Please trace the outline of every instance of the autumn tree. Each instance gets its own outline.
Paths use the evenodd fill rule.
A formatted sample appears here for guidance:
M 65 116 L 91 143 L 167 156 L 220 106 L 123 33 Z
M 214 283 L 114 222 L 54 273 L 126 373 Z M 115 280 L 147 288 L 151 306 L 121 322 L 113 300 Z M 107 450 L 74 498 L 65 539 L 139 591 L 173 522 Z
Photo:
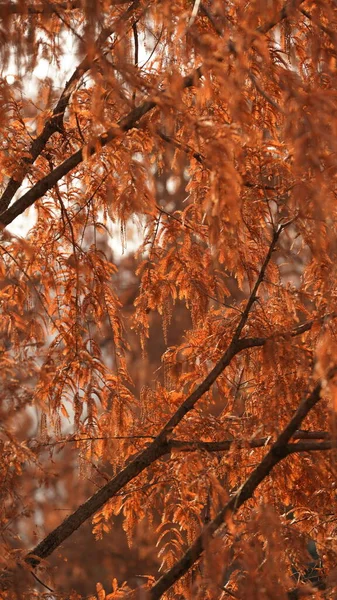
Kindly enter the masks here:
M 133 0 L 16 1 L 0 3 L 1 68 L 0 209 L 0 448 L 1 511 L 0 596 L 5 599 L 164 598 L 177 600 L 335 598 L 337 593 L 336 464 L 337 359 L 336 326 L 337 272 L 337 3 L 333 0 Z

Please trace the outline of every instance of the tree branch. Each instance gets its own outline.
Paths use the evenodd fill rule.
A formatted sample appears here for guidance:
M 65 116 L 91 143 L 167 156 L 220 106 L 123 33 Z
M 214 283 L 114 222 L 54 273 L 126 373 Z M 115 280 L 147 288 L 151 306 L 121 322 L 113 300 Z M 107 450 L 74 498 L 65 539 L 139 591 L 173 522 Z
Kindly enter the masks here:
M 168 453 L 173 449 L 180 449 L 183 451 L 192 451 L 196 449 L 203 449 L 208 451 L 229 450 L 231 445 L 235 444 L 236 448 L 246 448 L 244 447 L 255 448 L 265 446 L 271 443 L 271 436 L 260 438 L 254 438 L 250 440 L 240 439 L 229 439 L 213 442 L 205 442 L 198 440 L 182 440 L 170 438 L 167 443 Z M 110 440 L 128 440 L 133 441 L 141 439 L 144 440 L 151 440 L 156 438 L 152 435 L 131 435 L 129 436 L 99 436 L 77 437 L 73 436 L 57 440 L 58 441 L 40 443 L 32 437 L 28 444 L 30 449 L 35 451 L 45 447 L 53 447 L 73 443 L 87 442 L 99 440 L 109 441 Z M 327 431 L 320 431 L 300 430 L 295 432 L 293 439 L 310 440 L 331 440 L 331 434 Z
M 150 445 L 133 459 L 123 470 L 91 497 L 40 542 L 25 559 L 32 566 L 37 566 L 40 559 L 46 558 L 66 539 L 111 498 L 116 494 L 129 482 L 159 458 L 170 452 L 171 444 L 180 442 L 167 439 L 169 434 L 217 379 L 217 378 L 230 363 L 234 356 L 243 350 L 264 345 L 269 338 L 250 338 L 233 341 L 237 331 L 241 331 L 248 318 L 247 307 L 252 307 L 254 298 L 261 282 L 281 230 L 275 232 L 265 260 L 261 268 L 259 276 L 240 320 L 236 331 L 228 348 L 218 363 L 205 379 L 196 389 L 182 404 Z M 305 446 L 295 445 L 286 448 L 286 441 L 283 442 L 283 458 L 289 454 L 300 451 L 321 450 L 327 450 L 333 447 L 333 441 L 327 440 L 322 442 Z M 293 435 L 300 439 L 318 439 L 317 435 L 324 439 L 327 434 L 326 432 L 306 432 L 296 431 L 303 419 L 299 411 L 300 418 L 292 421 L 294 429 L 288 439 Z M 298 326 L 289 335 L 298 335 L 310 329 L 317 320 L 313 320 Z M 229 449 L 228 441 L 225 441 L 223 450 Z M 275 442 L 268 455 L 278 447 Z M 261 446 L 265 445 L 265 441 L 261 441 Z M 327 316 L 318 319 L 323 321 Z M 210 451 L 212 442 L 208 447 Z M 250 442 L 254 445 L 254 439 Z M 220 447 L 215 448 L 220 451 Z
M 263 25 L 262 25 L 257 28 L 257 32 L 264 34 L 268 33 L 272 29 L 282 21 L 296 11 L 299 7 L 305 0 L 290 0 L 285 3 L 283 7 L 276 16 L 276 17 Z
M 190 410 L 191 411 L 197 402 L 210 388 L 219 376 L 230 363 L 234 356 L 245 349 L 245 340 L 239 340 L 240 334 L 247 321 L 251 309 L 256 299 L 256 294 L 265 274 L 266 269 L 283 228 L 281 226 L 273 235 L 266 257 L 261 267 L 259 275 L 226 352 L 204 380 L 186 399 L 168 421 L 151 444 L 137 456 L 118 474 L 84 503 L 43 540 L 38 544 L 26 558 L 26 562 L 33 566 L 37 566 L 40 559 L 48 556 L 82 524 L 98 510 L 124 486 L 155 461 L 169 451 L 168 436 Z
M 213 535 L 231 514 L 235 513 L 254 493 L 263 480 L 268 476 L 275 466 L 289 454 L 299 450 L 292 448 L 288 450 L 288 443 L 290 439 L 294 434 L 310 411 L 318 402 L 320 398 L 321 388 L 321 384 L 318 384 L 307 398 L 302 401 L 293 417 L 257 467 L 252 472 L 245 482 L 236 494 L 234 494 L 224 507 L 210 523 L 204 528 L 202 532 L 180 560 L 156 582 L 149 592 L 148 596 L 150 600 L 157 600 L 175 583 L 185 574 L 200 557 L 203 552 L 205 540 Z M 321 442 L 321 444 L 327 444 L 327 442 Z
M 304 452 L 321 451 L 327 451 L 333 449 L 337 447 L 337 439 L 331 440 L 322 441 L 318 442 L 308 441 L 299 442 L 295 444 L 287 444 L 285 447 L 285 452 L 287 456 L 294 453 Z
M 51 136 L 57 132 L 63 131 L 63 118 L 71 96 L 77 84 L 86 71 L 92 67 L 93 61 L 92 56 L 86 55 L 79 65 L 76 68 L 68 81 L 67 81 L 62 93 L 51 115 L 47 120 L 41 132 L 32 142 L 28 150 L 29 156 L 23 159 L 25 170 L 23 175 L 15 179 L 11 177 L 0 199 L 0 214 L 5 212 L 15 194 L 20 187 L 24 178 L 27 174 L 29 166 L 31 166 L 42 152 Z M 113 27 L 103 29 L 97 38 L 94 47 L 98 52 L 100 47 L 109 36 L 118 29 L 119 25 L 124 21 L 132 14 L 139 4 L 139 0 L 135 0 Z M 47 9 L 53 9 L 53 4 L 50 5 L 46 4 Z M 59 9 L 59 4 L 54 7 Z
M 296 327 L 289 331 L 281 332 L 276 333 L 266 337 L 244 338 L 245 346 L 246 349 L 254 347 L 260 347 L 265 345 L 269 341 L 280 339 L 286 339 L 289 337 L 293 338 L 303 334 L 311 330 L 314 324 L 322 324 L 329 319 L 335 319 L 337 316 L 337 312 L 332 312 L 305 322 Z
M 262 282 L 268 265 L 280 235 L 284 227 L 282 226 L 273 232 L 272 240 L 269 247 L 267 254 L 261 268 L 257 279 L 234 333 L 231 341 L 225 353 L 209 374 L 193 393 L 185 400 L 166 424 L 160 435 L 165 439 L 181 421 L 187 413 L 193 409 L 196 403 L 210 388 L 219 376 L 230 363 L 232 359 L 237 353 L 246 348 L 246 340 L 240 339 L 240 335 L 247 322 L 250 311 L 257 298 L 257 292 Z
M 8 225 L 48 191 L 61 179 L 65 176 L 84 160 L 84 148 L 81 148 L 62 163 L 47 175 L 40 180 L 27 192 L 16 201 L 6 210 L 0 216 L 0 223 L 4 226 Z M 121 118 L 116 125 L 97 138 L 97 144 L 88 148 L 88 156 L 94 155 L 100 149 L 104 147 L 113 140 L 117 138 L 122 134 L 132 129 L 144 115 L 151 111 L 156 106 L 157 101 L 149 99 L 130 111 L 127 115 Z M 185 77 L 183 81 L 183 88 L 192 87 L 201 76 L 201 68 L 197 68 L 191 75 Z
M 168 451 L 177 450 L 184 452 L 189 452 L 197 450 L 202 450 L 208 452 L 224 452 L 229 450 L 234 445 L 237 449 L 248 448 L 252 449 L 266 447 L 271 444 L 271 437 L 264 437 L 250 440 L 226 440 L 213 442 L 189 441 L 172 439 L 167 442 Z M 322 432 L 324 441 L 311 441 L 309 436 L 309 440 L 285 445 L 285 450 L 287 455 L 302 452 L 321 451 L 330 450 L 337 447 L 337 440 L 333 440 L 328 432 Z M 304 439 L 295 434 L 292 439 Z M 313 437 L 312 440 L 322 439 L 322 438 Z M 306 432 L 313 433 L 315 437 L 317 432 Z
M 49 174 L 38 182 L 9 208 L 9 203 L 22 182 L 11 179 L 0 201 L 0 223 L 4 226 L 8 225 L 48 191 L 63 177 L 83 161 L 83 149 L 80 149 L 66 160 Z M 157 103 L 152 100 L 147 100 L 124 117 L 120 119 L 115 128 L 109 130 L 98 139 L 99 144 L 102 148 L 117 137 L 116 129 L 121 133 L 128 131 L 134 127 L 142 116 L 153 109 Z M 40 135 L 40 143 L 37 142 L 38 138 L 33 142 L 32 147 L 35 143 L 36 148 L 30 150 L 33 159 L 28 159 L 28 164 L 32 164 L 43 148 L 49 138 L 59 127 L 58 115 L 62 113 L 62 103 L 60 113 L 55 106 L 55 111 Z M 290 0 L 285 5 L 276 18 L 263 26 L 257 27 L 257 32 L 265 34 L 290 14 L 294 9 L 294 2 Z M 192 86 L 202 76 L 202 64 L 188 76 L 184 78 L 182 88 L 184 89 Z M 67 106 L 69 99 L 67 94 L 71 85 L 68 81 L 64 93 L 64 100 Z M 230 41 L 228 45 L 229 49 L 236 52 L 234 43 Z M 79 71 L 75 76 L 76 70 L 74 73 L 75 81 L 81 69 L 82 62 L 78 67 Z M 89 155 L 95 154 L 97 149 L 91 148 Z M 126 12 L 133 10 L 133 5 Z M 52 127 L 52 134 L 47 133 Z M 300 0 L 299 5 L 305 0 Z M 59 102 L 62 102 L 62 95 Z

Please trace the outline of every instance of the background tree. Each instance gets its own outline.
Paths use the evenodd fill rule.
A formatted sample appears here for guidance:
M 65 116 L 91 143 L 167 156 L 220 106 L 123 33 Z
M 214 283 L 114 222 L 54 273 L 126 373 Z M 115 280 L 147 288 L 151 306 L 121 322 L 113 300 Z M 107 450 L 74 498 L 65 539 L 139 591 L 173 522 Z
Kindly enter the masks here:
M 336 467 L 335 463 L 336 361 L 336 295 L 337 4 L 333 1 L 279 1 L 167 0 L 35 2 L 0 3 L 1 74 L 0 323 L 1 566 L 0 585 L 2 598 L 107 598 L 280 599 L 304 597 L 333 599 L 336 594 Z

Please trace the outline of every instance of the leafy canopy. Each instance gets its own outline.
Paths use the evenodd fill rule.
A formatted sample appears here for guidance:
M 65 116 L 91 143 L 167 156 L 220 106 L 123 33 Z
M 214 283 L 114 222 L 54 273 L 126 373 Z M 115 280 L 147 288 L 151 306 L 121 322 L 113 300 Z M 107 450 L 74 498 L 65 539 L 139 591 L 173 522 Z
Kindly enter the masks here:
M 0 297 L 1 598 L 112 598 L 220 599 L 225 598 L 334 598 L 336 593 L 336 493 L 335 484 L 336 340 L 337 6 L 335 1 L 187 0 L 83 0 L 47 2 L 21 0 L 0 3 L 1 102 Z

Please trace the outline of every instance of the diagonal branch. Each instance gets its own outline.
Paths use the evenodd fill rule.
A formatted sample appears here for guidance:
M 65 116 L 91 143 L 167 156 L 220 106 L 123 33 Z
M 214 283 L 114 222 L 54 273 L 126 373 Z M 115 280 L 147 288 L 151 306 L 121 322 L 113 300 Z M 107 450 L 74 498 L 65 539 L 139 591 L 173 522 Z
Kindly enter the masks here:
M 27 193 L 22 196 L 8 209 L 9 204 L 15 193 L 20 186 L 22 181 L 18 182 L 14 180 L 10 181 L 0 201 L 0 223 L 4 226 L 9 224 L 49 190 L 63 177 L 76 167 L 84 160 L 83 147 L 67 159 L 53 171 L 35 184 Z M 153 100 L 149 99 L 133 110 L 126 116 L 120 119 L 117 126 L 103 134 L 98 140 L 100 147 L 103 147 L 113 140 L 118 136 L 117 131 L 120 133 L 128 131 L 137 125 L 139 119 L 154 108 L 157 102 Z M 294 2 L 289 0 L 284 6 L 275 19 L 262 26 L 257 28 L 257 32 L 266 34 L 277 24 L 285 18 L 294 10 Z M 39 142 L 43 144 L 37 156 L 39 155 L 50 136 L 47 129 L 51 127 L 57 127 L 51 132 L 53 133 L 59 129 L 59 114 L 63 115 L 61 106 L 61 112 L 53 114 L 49 124 L 46 124 L 47 130 L 43 130 L 44 136 Z M 183 79 L 182 89 L 190 87 L 201 77 L 202 73 L 203 65 L 201 65 L 190 74 Z M 230 51 L 236 52 L 235 45 L 231 40 L 228 45 Z M 67 96 L 68 90 L 67 83 L 64 99 L 67 98 L 66 106 L 69 100 Z M 97 149 L 92 148 L 89 153 L 91 155 L 95 154 Z M 134 5 L 137 4 L 137 0 L 133 4 L 126 12 L 133 10 Z M 28 159 L 28 164 L 33 163 L 36 157 L 32 160 Z M 304 0 L 297 1 L 298 7 Z M 100 35 L 103 35 L 104 29 Z M 62 95 L 59 102 L 62 100 Z
M 290 0 L 285 3 L 283 7 L 275 17 L 275 18 L 257 28 L 257 32 L 264 34 L 268 33 L 272 29 L 282 21 L 295 12 L 295 10 L 299 8 L 301 4 L 303 4 L 305 0 Z
M 23 175 L 15 179 L 12 177 L 9 181 L 0 199 L 0 213 L 3 213 L 8 207 L 15 194 L 20 187 L 24 178 L 27 174 L 29 166 L 33 164 L 37 158 L 42 152 L 51 136 L 55 133 L 63 131 L 63 118 L 71 96 L 76 86 L 84 74 L 92 67 L 93 61 L 92 56 L 87 54 L 81 62 L 76 68 L 70 78 L 66 83 L 62 93 L 51 115 L 47 120 L 41 132 L 32 142 L 28 151 L 30 156 L 23 158 L 25 169 Z M 117 30 L 120 24 L 128 19 L 128 18 L 138 6 L 140 0 L 135 0 L 123 14 L 114 26 L 107 28 L 103 28 L 96 40 L 94 47 L 97 52 L 106 39 Z
M 186 399 L 168 421 L 161 431 L 151 444 L 137 456 L 119 473 L 115 477 L 99 490 L 39 543 L 26 558 L 26 562 L 34 567 L 39 563 L 39 559 L 47 557 L 82 524 L 98 510 L 123 487 L 150 465 L 169 451 L 168 440 L 169 435 L 185 416 L 188 412 L 192 410 L 199 399 L 208 391 L 219 376 L 237 354 L 246 348 L 245 341 L 238 339 L 248 319 L 250 311 L 256 299 L 257 291 L 263 280 L 268 264 L 284 226 L 274 232 L 266 257 L 261 267 L 259 275 L 229 345 L 223 356 L 204 380 Z
M 148 447 L 139 454 L 118 474 L 77 509 L 73 514 L 68 517 L 54 530 L 43 539 L 31 552 L 25 559 L 33 567 L 38 565 L 41 559 L 46 558 L 66 539 L 109 500 L 114 496 L 128 483 L 159 458 L 170 452 L 171 446 L 175 447 L 176 442 L 167 438 L 168 434 L 185 415 L 211 386 L 220 374 L 237 354 L 243 350 L 258 346 L 263 346 L 269 338 L 260 338 L 254 339 L 248 338 L 239 340 L 232 345 L 231 350 L 227 350 L 215 368 L 185 401 L 165 426 L 162 431 Z M 302 422 L 295 420 L 294 439 L 303 439 L 307 441 L 296 444 L 296 448 L 289 448 L 288 454 L 301 451 L 318 450 L 327 450 L 333 447 L 333 442 L 327 438 L 327 432 L 308 432 L 296 431 Z M 317 318 L 295 328 L 289 335 L 299 335 L 309 330 L 317 322 Z M 298 444 L 311 443 L 316 439 L 323 439 L 324 441 L 316 443 L 316 447 L 302 447 Z M 271 245 L 267 257 L 271 256 Z M 255 285 L 253 291 L 255 295 L 257 290 Z M 265 261 L 263 266 L 265 271 L 266 266 Z M 327 316 L 319 319 L 323 321 Z M 243 325 L 241 319 L 239 325 Z
M 294 449 L 295 443 L 288 449 L 288 442 L 294 434 L 310 411 L 320 400 L 321 384 L 318 384 L 309 396 L 301 402 L 293 417 L 257 467 L 252 472 L 245 482 L 236 494 L 234 494 L 224 507 L 210 523 L 204 528 L 202 532 L 180 560 L 156 582 L 150 591 L 148 596 L 150 600 L 157 600 L 193 566 L 203 553 L 205 539 L 213 536 L 220 527 L 225 523 L 227 518 L 238 510 L 254 493 L 257 488 L 266 478 L 277 464 L 283 460 L 287 455 L 300 450 Z M 321 442 L 322 445 L 328 442 Z
M 4 226 L 8 225 L 48 191 L 61 179 L 65 176 L 82 162 L 84 161 L 85 155 L 84 148 L 81 148 L 62 163 L 47 175 L 40 180 L 27 192 L 17 200 L 6 210 L 0 216 L 0 223 Z M 126 116 L 121 118 L 116 125 L 97 138 L 97 144 L 88 148 L 87 155 L 91 156 L 98 152 L 96 151 L 102 148 L 122 134 L 134 128 L 140 119 L 157 105 L 157 101 L 150 99 L 130 111 Z M 183 79 L 183 88 L 192 87 L 201 76 L 201 68 L 197 68 L 191 75 L 187 76 Z
M 267 254 L 261 268 L 257 279 L 234 333 L 231 341 L 227 349 L 222 357 L 202 383 L 198 387 L 180 406 L 165 426 L 160 435 L 165 439 L 180 422 L 188 412 L 192 410 L 197 402 L 203 394 L 207 392 L 219 376 L 230 363 L 232 359 L 238 352 L 246 347 L 244 339 L 239 340 L 241 333 L 247 322 L 251 310 L 254 303 L 257 299 L 257 292 L 263 280 L 268 265 L 284 226 L 282 226 L 273 232 L 272 240 L 269 247 Z

